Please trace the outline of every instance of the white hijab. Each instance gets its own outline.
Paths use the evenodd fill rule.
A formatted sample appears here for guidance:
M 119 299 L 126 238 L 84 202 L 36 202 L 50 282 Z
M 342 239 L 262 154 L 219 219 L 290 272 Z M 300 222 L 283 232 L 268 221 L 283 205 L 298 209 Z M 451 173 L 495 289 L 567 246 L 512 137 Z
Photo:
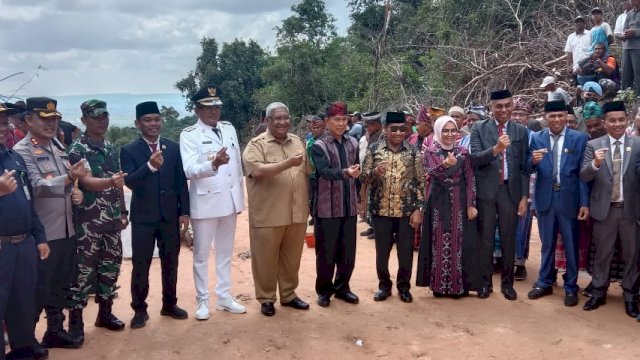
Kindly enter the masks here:
M 445 115 L 440 117 L 435 121 L 434 128 L 434 140 L 440 145 L 442 149 L 446 150 L 450 150 L 453 148 L 454 144 L 448 146 L 443 143 L 442 138 L 442 132 L 444 127 L 447 123 L 452 122 L 455 126 L 457 130 L 457 124 L 455 120 L 449 116 Z

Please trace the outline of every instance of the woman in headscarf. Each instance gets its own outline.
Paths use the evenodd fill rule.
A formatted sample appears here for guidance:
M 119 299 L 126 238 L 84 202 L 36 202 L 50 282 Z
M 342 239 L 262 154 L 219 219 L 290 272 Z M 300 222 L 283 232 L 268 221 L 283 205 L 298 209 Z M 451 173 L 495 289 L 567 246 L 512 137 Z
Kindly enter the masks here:
M 475 179 L 470 158 L 467 150 L 456 144 L 458 129 L 455 120 L 449 116 L 442 116 L 434 123 L 434 136 L 432 145 L 423 151 L 423 162 L 424 168 L 430 179 L 430 196 L 426 206 L 418 261 L 417 286 L 429 286 L 436 297 L 444 296 L 459 297 L 477 286 L 468 276 L 479 272 L 474 270 L 473 245 L 475 238 L 471 238 L 473 233 L 466 230 L 477 216 Z
M 602 42 L 598 42 L 594 46 L 591 56 L 588 57 L 580 61 L 578 65 L 580 73 L 579 74 L 581 78 L 586 79 L 588 78 L 597 81 L 604 79 L 611 79 L 616 85 L 620 83 L 618 71 L 618 65 L 616 59 L 608 53 L 606 44 Z

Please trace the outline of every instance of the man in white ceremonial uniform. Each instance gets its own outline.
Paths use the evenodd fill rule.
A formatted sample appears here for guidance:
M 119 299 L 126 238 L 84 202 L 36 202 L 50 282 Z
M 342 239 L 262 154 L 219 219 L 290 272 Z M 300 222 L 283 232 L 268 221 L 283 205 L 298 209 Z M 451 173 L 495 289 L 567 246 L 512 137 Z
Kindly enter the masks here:
M 242 171 L 240 146 L 235 128 L 228 122 L 220 120 L 221 110 L 220 91 L 213 84 L 199 90 L 191 99 L 195 106 L 194 110 L 199 119 L 195 125 L 185 128 L 180 135 L 180 149 L 185 173 L 190 182 L 190 213 L 194 232 L 193 269 L 196 291 L 197 308 L 195 316 L 197 320 L 207 320 L 209 316 L 209 287 L 208 262 L 212 241 L 214 241 L 217 284 L 215 290 L 217 296 L 216 309 L 228 311 L 232 313 L 246 313 L 245 307 L 235 301 L 230 292 L 231 267 L 237 215 L 244 210 L 243 175 Z

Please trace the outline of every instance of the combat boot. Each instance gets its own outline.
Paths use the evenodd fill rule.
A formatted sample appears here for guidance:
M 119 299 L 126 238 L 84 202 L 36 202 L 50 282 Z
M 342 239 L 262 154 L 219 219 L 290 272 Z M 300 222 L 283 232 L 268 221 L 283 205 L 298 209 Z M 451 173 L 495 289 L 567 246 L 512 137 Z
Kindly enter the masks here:
M 42 345 L 48 348 L 80 348 L 82 344 L 80 343 L 78 338 L 71 337 L 63 328 L 64 316 L 61 310 L 57 309 L 47 310 L 47 329 L 42 340 Z
M 115 316 L 112 313 L 112 307 L 113 301 L 112 299 L 106 300 L 101 299 L 99 302 L 99 310 L 98 315 L 96 319 L 95 326 L 98 327 L 103 327 L 109 330 L 114 331 L 119 331 L 124 330 L 125 324 Z
M 84 340 L 84 332 L 83 313 L 83 309 L 69 309 L 69 330 L 68 335 L 77 343 L 82 347 Z

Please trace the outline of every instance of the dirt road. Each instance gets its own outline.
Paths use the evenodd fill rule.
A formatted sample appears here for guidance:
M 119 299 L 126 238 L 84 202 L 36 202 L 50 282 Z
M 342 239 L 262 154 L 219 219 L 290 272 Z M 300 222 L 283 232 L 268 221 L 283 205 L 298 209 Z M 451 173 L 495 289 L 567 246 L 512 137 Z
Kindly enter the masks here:
M 314 250 L 304 247 L 298 295 L 312 304 L 310 311 L 302 311 L 276 306 L 276 316 L 269 318 L 261 315 L 258 302 L 254 300 L 250 261 L 241 259 L 238 255 L 249 250 L 248 225 L 246 212 L 239 218 L 233 269 L 233 292 L 249 310 L 246 314 L 238 315 L 213 310 L 210 320 L 199 322 L 194 319 L 195 295 L 191 265 L 191 250 L 183 248 L 180 259 L 178 298 L 181 306 L 188 310 L 190 319 L 179 321 L 160 316 L 161 299 L 159 260 L 154 259 L 151 272 L 151 292 L 148 300 L 150 319 L 145 328 L 136 330 L 128 329 L 132 315 L 129 290 L 131 263 L 125 259 L 119 283 L 122 287 L 115 302 L 115 314 L 128 323 L 125 331 L 116 333 L 93 327 L 98 305 L 91 303 L 85 312 L 86 338 L 84 347 L 79 350 L 51 350 L 50 359 L 80 360 L 89 359 L 109 360 L 202 359 L 484 359 L 640 359 L 640 348 L 636 345 L 640 334 L 640 324 L 625 315 L 620 287 L 613 283 L 607 304 L 594 312 L 584 312 L 581 307 L 587 299 L 581 296 L 579 306 L 572 308 L 563 307 L 563 292 L 561 286 L 555 286 L 553 295 L 532 302 L 526 298 L 539 264 L 540 243 L 534 233 L 529 270 L 529 279 L 515 284 L 520 298 L 514 302 L 507 301 L 497 292 L 485 301 L 473 296 L 459 300 L 434 298 L 427 289 L 413 287 L 414 302 L 410 304 L 401 303 L 396 294 L 385 302 L 377 303 L 371 299 L 377 287 L 374 241 L 359 237 L 356 267 L 352 281 L 352 290 L 360 296 L 360 305 L 351 305 L 335 299 L 329 308 L 321 308 L 315 304 L 314 280 L 315 274 Z M 587 275 L 581 275 L 580 284 L 583 288 L 590 281 Z M 44 330 L 45 320 L 38 324 L 38 337 Z M 397 268 L 394 260 L 391 265 L 392 274 Z M 215 279 L 211 262 L 211 282 Z M 363 230 L 363 224 L 359 224 L 358 231 Z

